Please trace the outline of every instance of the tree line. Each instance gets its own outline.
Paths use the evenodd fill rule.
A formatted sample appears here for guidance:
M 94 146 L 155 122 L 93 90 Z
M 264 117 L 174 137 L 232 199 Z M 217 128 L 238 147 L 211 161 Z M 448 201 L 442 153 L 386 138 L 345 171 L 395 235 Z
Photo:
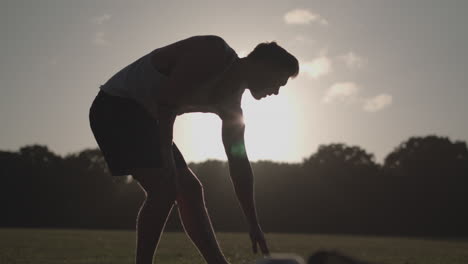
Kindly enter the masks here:
M 431 135 L 422 137 L 412 137 L 402 143 L 386 156 L 382 164 L 376 163 L 374 155 L 357 146 L 351 146 L 341 143 L 321 145 L 317 151 L 299 163 L 282 163 L 267 161 L 251 162 L 255 175 L 256 196 L 259 217 L 265 232 L 337 233 L 384 235 L 446 236 L 456 237 L 468 235 L 468 151 L 466 142 L 452 141 L 446 137 Z M 5 227 L 103 228 L 108 229 L 134 229 L 136 216 L 144 196 L 138 185 L 128 177 L 114 177 L 110 175 L 100 149 L 88 149 L 61 157 L 42 145 L 27 145 L 16 151 L 0 151 L 0 203 L 1 209 L 0 226 Z M 227 161 L 210 160 L 189 165 L 203 183 L 207 204 L 215 229 L 219 231 L 246 231 L 247 227 L 230 182 Z M 176 209 L 167 223 L 168 230 L 181 230 Z

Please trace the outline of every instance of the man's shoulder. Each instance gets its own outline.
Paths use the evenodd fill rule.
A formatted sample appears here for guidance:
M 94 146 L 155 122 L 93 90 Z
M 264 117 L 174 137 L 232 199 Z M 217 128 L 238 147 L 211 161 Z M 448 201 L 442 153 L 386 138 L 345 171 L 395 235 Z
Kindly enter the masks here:
M 220 47 L 223 47 L 228 44 L 227 43 L 223 38 L 217 35 L 199 35 L 191 37 L 193 40 L 197 41 L 206 42 L 203 44 L 208 45 Z

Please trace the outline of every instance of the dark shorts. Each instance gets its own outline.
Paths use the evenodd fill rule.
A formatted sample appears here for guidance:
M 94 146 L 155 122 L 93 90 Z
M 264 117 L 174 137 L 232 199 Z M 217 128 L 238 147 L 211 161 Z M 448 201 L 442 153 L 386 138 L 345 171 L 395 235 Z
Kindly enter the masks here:
M 141 105 L 130 99 L 109 95 L 102 91 L 99 91 L 91 106 L 89 113 L 90 125 L 99 147 L 103 154 L 109 170 L 113 176 L 120 176 L 132 174 L 132 169 L 137 168 L 161 168 L 162 166 L 159 137 L 158 121 L 151 116 Z M 177 168 L 186 168 L 187 165 L 177 146 L 173 143 L 173 153 Z

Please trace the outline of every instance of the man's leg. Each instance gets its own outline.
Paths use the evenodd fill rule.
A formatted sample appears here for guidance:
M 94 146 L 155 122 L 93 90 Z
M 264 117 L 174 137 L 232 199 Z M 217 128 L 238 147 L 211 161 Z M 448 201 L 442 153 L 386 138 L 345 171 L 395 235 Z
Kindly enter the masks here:
M 203 188 L 200 182 L 189 168 L 187 168 L 178 170 L 177 195 L 177 199 L 179 214 L 182 220 L 185 231 L 194 243 L 207 262 L 210 264 L 223 264 L 228 263 L 221 251 L 214 233 L 213 229 L 205 204 Z
M 169 214 L 171 211 L 175 201 L 176 195 L 174 182 L 163 175 L 159 169 L 138 169 L 133 174 L 133 176 L 138 182 L 146 194 L 146 198 L 140 209 L 137 220 L 137 236 L 136 259 L 136 264 L 152 264 L 154 255 L 156 249 Z

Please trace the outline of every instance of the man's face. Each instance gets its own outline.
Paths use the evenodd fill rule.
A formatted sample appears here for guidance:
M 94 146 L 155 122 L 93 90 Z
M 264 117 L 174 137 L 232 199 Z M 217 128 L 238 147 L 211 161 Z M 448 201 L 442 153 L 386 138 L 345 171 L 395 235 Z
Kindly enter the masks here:
M 250 80 L 248 85 L 252 95 L 255 99 L 259 100 L 265 97 L 273 94 L 277 95 L 281 86 L 284 86 L 287 82 L 289 78 L 288 74 L 276 68 L 269 65 L 262 64 L 258 68 L 254 77 Z

